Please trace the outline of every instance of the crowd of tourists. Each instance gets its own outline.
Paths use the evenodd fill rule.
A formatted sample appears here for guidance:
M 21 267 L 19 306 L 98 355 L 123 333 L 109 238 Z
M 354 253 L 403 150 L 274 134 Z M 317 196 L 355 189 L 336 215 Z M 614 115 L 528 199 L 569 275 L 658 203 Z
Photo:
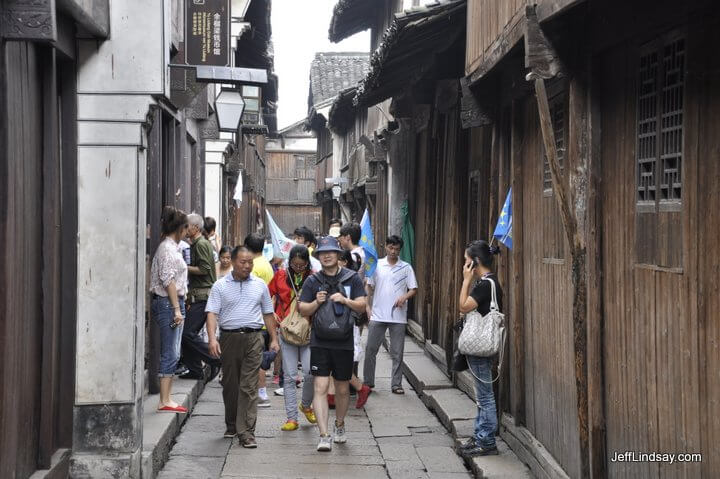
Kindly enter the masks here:
M 300 226 L 291 235 L 295 243 L 285 258 L 268 256 L 265 236 L 255 233 L 248 235 L 241 246 L 223 246 L 215 231 L 215 219 L 166 207 L 161 215 L 163 239 L 153 257 L 150 282 L 151 312 L 162 342 L 158 372 L 160 383 L 159 412 L 184 413 L 188 410 L 171 399 L 173 377 L 202 380 L 220 377 L 225 410 L 226 437 L 237 437 L 244 448 L 257 448 L 255 433 L 258 407 L 272 407 L 268 395 L 268 375 L 277 386 L 273 392 L 284 397 L 286 420 L 280 429 L 290 432 L 300 428 L 299 416 L 319 429 L 318 451 L 331 451 L 333 444 L 347 442 L 345 419 L 354 395 L 356 408 L 363 408 L 375 387 L 376 356 L 385 337 L 389 331 L 389 352 L 392 359 L 391 393 L 403 395 L 402 363 L 409 302 L 417 294 L 418 284 L 412 265 L 400 258 L 404 240 L 394 234 L 385 239 L 385 257 L 379 259 L 371 275 L 365 272 L 366 250 L 360 246 L 361 225 L 332 220 L 325 235 L 318 238 L 308 227 Z M 496 302 L 502 310 L 502 292 L 496 276 L 492 273 L 493 255 L 499 251 L 484 241 L 474 241 L 466 249 L 459 309 L 464 313 L 475 311 L 486 316 Z M 466 363 L 476 380 L 477 414 L 474 436 L 459 448 L 464 455 L 498 454 L 495 443 L 497 416 L 492 386 L 492 358 L 467 356 Z M 332 430 L 329 410 L 335 409 Z M 357 366 L 362 362 L 362 381 Z

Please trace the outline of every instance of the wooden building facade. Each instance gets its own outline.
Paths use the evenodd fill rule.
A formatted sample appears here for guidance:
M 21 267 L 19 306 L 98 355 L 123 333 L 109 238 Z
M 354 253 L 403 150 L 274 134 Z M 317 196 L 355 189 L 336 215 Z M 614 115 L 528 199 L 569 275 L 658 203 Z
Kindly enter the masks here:
M 381 39 L 380 52 L 349 102 L 338 98 L 329 125 L 334 129 L 359 109 L 391 97 L 389 133 L 394 121 L 411 139 L 398 134 L 369 138 L 388 152 L 390 202 L 398 192 L 391 173 L 402 162 L 410 164 L 415 187 L 408 195 L 416 232 L 416 271 L 420 286 L 410 331 L 425 342 L 426 351 L 446 366 L 453 348 L 452 322 L 456 319 L 463 249 L 470 240 L 490 238 L 509 187 L 513 192 L 513 250 L 504 248 L 496 263 L 505 293 L 509 335 L 505 372 L 498 388 L 502 436 L 539 477 L 714 477 L 719 462 L 713 445 L 720 432 L 718 413 L 720 351 L 717 307 L 718 247 L 709 239 L 717 234 L 718 216 L 712 206 L 718 198 L 718 138 L 710 133 L 717 123 L 720 73 L 713 47 L 718 41 L 717 7 L 710 1 L 670 2 L 468 0 L 466 22 L 462 42 L 450 44 L 430 55 L 422 40 L 454 32 L 452 23 L 407 21 L 414 15 L 433 15 L 433 8 L 452 8 L 428 5 L 393 15 L 395 27 Z M 702 453 L 702 462 L 614 462 L 615 452 Z M 334 18 L 330 36 L 342 36 L 343 18 Z M 453 376 L 458 386 L 470 391 L 468 378 L 461 374 Z M 414 49 L 422 50 L 426 59 L 412 58 Z M 339 1 L 348 12 L 353 1 Z M 365 8 L 355 5 L 355 20 Z M 406 160 L 400 151 L 413 151 Z
M 709 47 L 718 41 L 711 2 L 689 2 L 680 7 L 670 2 L 540 2 L 533 11 L 523 2 L 469 1 L 466 78 L 480 107 L 492 120 L 471 135 L 491 135 L 491 146 L 484 158 L 498 174 L 489 178 L 492 210 L 497 211 L 509 186 L 513 186 L 514 246 L 502 277 L 509 290 L 510 362 L 503 397 L 503 434 L 540 474 L 565 474 L 574 477 L 713 477 L 717 464 L 712 445 L 720 430 L 717 412 L 718 378 L 710 372 L 718 368 L 718 316 L 712 308 L 718 270 L 704 266 L 717 249 L 703 240 L 716 223 L 702 200 L 715 197 L 716 140 L 704 133 L 715 123 L 720 72 Z M 628 450 L 702 454 L 703 462 L 665 463 L 612 461 L 615 452 Z M 559 61 L 537 61 L 537 25 L 542 39 Z M 528 71 L 546 70 L 542 90 L 523 80 Z M 556 464 L 544 464 L 528 432 L 550 453 Z M 559 175 L 552 174 L 546 147 L 553 139 Z M 547 100 L 547 122 L 552 138 L 541 128 L 540 99 Z M 560 209 L 564 201 L 570 214 L 569 229 Z M 551 72 L 558 64 L 562 75 Z M 558 200 L 558 188 L 567 194 Z
M 279 227 L 290 237 L 292 232 L 299 226 L 306 226 L 316 234 L 325 234 L 321 216 L 322 212 L 316 201 L 317 164 L 316 157 L 317 141 L 312 133 L 305 129 L 305 118 L 279 131 L 278 137 L 269 139 L 266 145 L 267 163 L 267 200 L 266 207 Z

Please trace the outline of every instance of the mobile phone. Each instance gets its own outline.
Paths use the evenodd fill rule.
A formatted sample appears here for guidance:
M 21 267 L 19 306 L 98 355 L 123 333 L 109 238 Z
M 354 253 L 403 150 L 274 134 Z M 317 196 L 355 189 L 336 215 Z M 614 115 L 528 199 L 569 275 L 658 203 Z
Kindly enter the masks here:
M 477 267 L 479 265 L 479 261 L 477 257 L 473 258 L 472 259 L 472 267 L 473 269 Z

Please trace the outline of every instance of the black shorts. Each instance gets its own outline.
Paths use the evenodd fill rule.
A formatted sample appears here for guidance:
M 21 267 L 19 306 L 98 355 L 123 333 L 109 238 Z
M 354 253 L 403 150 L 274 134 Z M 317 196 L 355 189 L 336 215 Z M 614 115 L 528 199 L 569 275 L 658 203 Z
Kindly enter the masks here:
M 350 381 L 353 371 L 353 350 L 332 349 L 320 347 L 311 347 L 311 372 L 312 376 L 329 377 L 331 374 L 334 379 L 341 381 Z

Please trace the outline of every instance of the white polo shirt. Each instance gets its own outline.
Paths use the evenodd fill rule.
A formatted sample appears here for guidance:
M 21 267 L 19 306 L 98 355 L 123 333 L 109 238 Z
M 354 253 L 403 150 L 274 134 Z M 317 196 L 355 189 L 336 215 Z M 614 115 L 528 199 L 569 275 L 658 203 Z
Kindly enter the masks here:
M 398 298 L 412 289 L 418 288 L 414 271 L 411 265 L 399 259 L 395 265 L 391 265 L 386 257 L 379 260 L 373 276 L 368 279 L 368 284 L 374 288 L 371 321 L 394 323 L 407 323 L 408 302 L 401 308 L 392 308 Z
M 252 275 L 244 280 L 236 280 L 231 273 L 215 282 L 211 289 L 205 310 L 216 314 L 219 327 L 224 329 L 252 328 L 259 329 L 265 326 L 263 315 L 273 313 L 273 307 L 268 288 L 262 279 Z

